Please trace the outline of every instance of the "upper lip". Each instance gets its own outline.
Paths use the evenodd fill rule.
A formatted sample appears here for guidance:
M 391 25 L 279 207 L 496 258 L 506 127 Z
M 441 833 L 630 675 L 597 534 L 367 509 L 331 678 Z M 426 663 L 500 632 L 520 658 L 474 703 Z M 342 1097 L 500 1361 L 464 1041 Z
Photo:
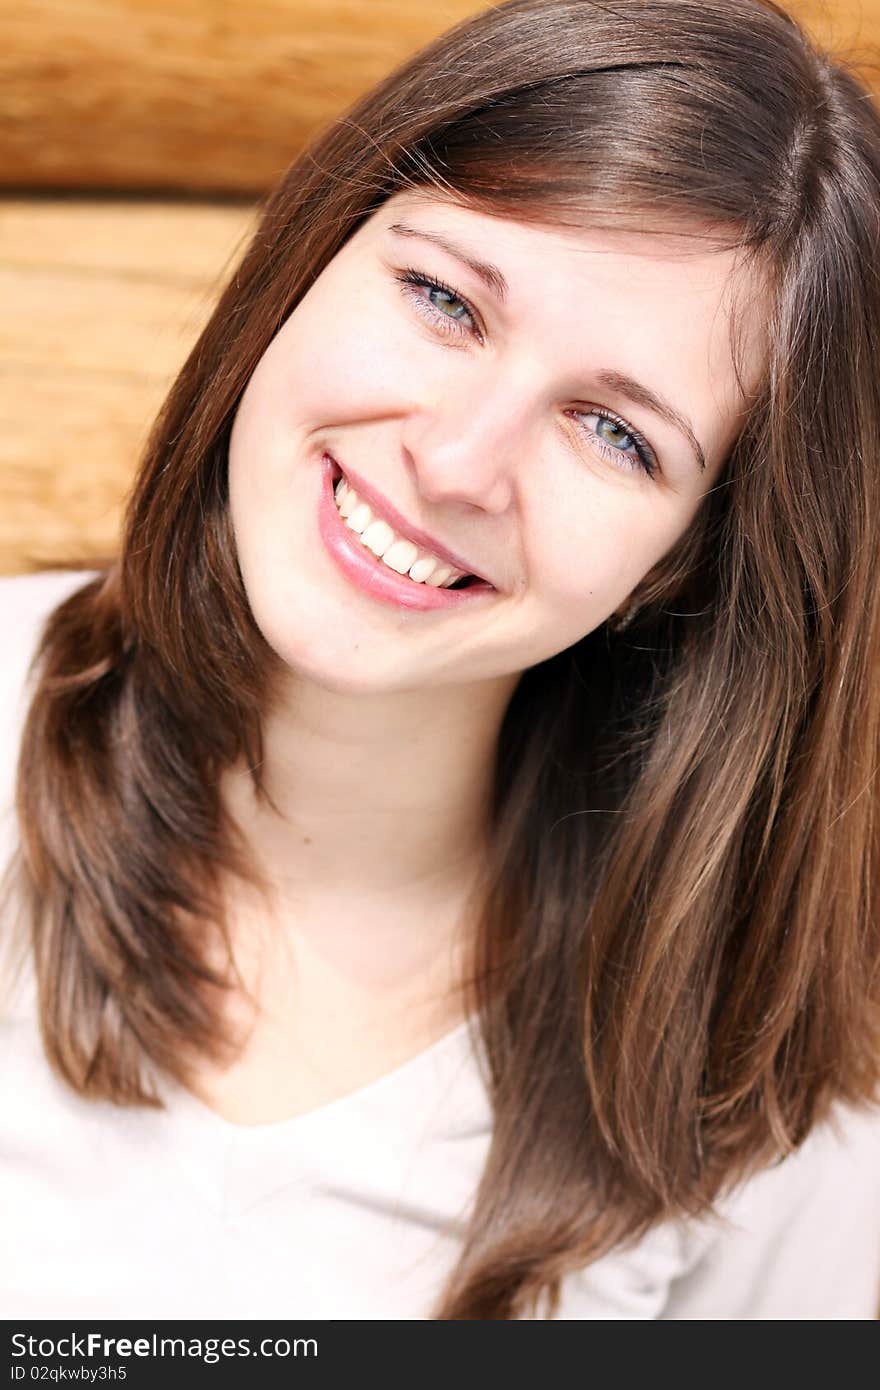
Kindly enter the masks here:
M 423 530 L 413 525 L 396 510 L 382 495 L 347 465 L 341 464 L 334 455 L 328 455 L 341 471 L 357 493 L 381 519 L 385 519 L 398 536 L 411 541 L 423 549 L 429 551 L 465 574 L 469 574 L 491 585 L 492 581 L 478 571 L 472 564 Z

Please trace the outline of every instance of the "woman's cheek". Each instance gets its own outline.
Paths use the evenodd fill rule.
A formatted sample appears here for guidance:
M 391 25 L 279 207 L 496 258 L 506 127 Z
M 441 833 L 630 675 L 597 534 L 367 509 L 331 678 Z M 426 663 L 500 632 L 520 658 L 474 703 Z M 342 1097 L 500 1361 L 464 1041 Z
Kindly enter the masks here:
M 308 393 L 303 402 L 311 415 L 315 410 L 326 415 L 328 421 L 351 416 L 353 408 L 367 414 L 380 404 L 369 396 L 393 386 L 396 372 L 407 362 L 407 337 L 394 309 L 375 286 L 365 286 L 365 273 L 344 274 L 342 265 L 329 267 L 295 308 L 273 342 L 279 369 L 291 394 Z
M 592 524 L 586 518 L 580 527 L 573 527 L 570 509 L 564 525 L 553 529 L 551 538 L 546 542 L 543 565 L 533 560 L 530 567 L 533 573 L 544 574 L 540 584 L 543 599 L 559 616 L 561 626 L 570 633 L 572 641 L 597 624 L 626 596 L 639 577 L 638 556 L 616 531 L 605 526 Z

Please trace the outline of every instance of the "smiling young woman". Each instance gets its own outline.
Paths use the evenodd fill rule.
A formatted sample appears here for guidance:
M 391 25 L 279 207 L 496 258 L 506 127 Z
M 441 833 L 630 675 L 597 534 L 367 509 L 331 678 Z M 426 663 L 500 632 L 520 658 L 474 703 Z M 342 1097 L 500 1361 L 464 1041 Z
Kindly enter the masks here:
M 880 513 L 880 285 L 880 117 L 861 84 L 770 1 L 510 0 L 449 31 L 391 75 L 303 152 L 265 201 L 258 230 L 161 410 L 139 468 L 118 560 L 99 573 L 4 580 L 1 590 L 12 699 L 24 680 L 7 906 L 6 1054 L 0 1175 L 9 1195 L 14 1272 L 0 1271 L 4 1307 L 18 1315 L 405 1318 L 871 1317 L 880 1291 L 880 960 L 876 786 L 880 731 L 880 595 L 874 566 Z M 89 1264 L 74 1239 L 80 1201 L 89 1197 Z

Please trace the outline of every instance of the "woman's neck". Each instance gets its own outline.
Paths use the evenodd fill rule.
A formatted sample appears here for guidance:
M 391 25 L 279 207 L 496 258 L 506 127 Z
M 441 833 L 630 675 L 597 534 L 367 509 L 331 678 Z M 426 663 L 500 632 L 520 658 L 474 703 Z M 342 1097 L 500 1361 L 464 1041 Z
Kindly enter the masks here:
M 263 723 L 263 781 L 277 811 L 255 799 L 250 775 L 242 764 L 225 772 L 221 782 L 221 800 L 244 834 L 283 911 L 316 908 L 322 915 L 329 903 L 370 920 L 402 912 L 418 921 L 418 908 L 452 892 L 470 875 L 484 844 L 499 728 L 517 678 L 506 677 L 478 684 L 365 694 L 332 692 L 297 677 Z

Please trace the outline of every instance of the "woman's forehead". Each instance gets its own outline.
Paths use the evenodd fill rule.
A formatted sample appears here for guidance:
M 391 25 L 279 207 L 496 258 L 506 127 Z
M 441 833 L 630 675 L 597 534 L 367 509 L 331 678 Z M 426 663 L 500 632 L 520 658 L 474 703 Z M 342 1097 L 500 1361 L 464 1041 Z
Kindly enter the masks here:
M 513 209 L 475 204 L 430 190 L 420 188 L 397 190 L 375 211 L 370 220 L 386 226 L 408 215 L 432 227 L 448 227 L 503 244 L 556 242 L 561 249 L 603 250 L 655 260 L 693 260 L 730 251 L 737 240 L 736 228 L 716 226 L 695 217 L 674 218 L 647 211 L 608 210 L 604 213 L 586 206 L 579 210 L 556 208 L 542 204 Z
M 622 220 L 618 224 L 594 219 L 586 208 L 577 222 L 572 211 L 564 218 L 543 207 L 511 213 L 471 206 L 450 196 L 419 189 L 405 189 L 394 194 L 370 217 L 375 233 L 405 231 L 479 255 L 503 257 L 502 280 L 518 277 L 521 283 L 552 275 L 555 268 L 569 273 L 588 261 L 591 272 L 601 267 L 602 261 L 626 261 L 628 274 L 640 274 L 646 282 L 679 267 L 685 279 L 696 287 L 715 287 L 719 299 L 731 304 L 742 295 L 761 301 L 766 292 L 766 275 L 760 258 L 746 258 L 737 245 L 738 228 L 712 226 L 696 219 L 661 220 L 646 213 L 636 227 Z

